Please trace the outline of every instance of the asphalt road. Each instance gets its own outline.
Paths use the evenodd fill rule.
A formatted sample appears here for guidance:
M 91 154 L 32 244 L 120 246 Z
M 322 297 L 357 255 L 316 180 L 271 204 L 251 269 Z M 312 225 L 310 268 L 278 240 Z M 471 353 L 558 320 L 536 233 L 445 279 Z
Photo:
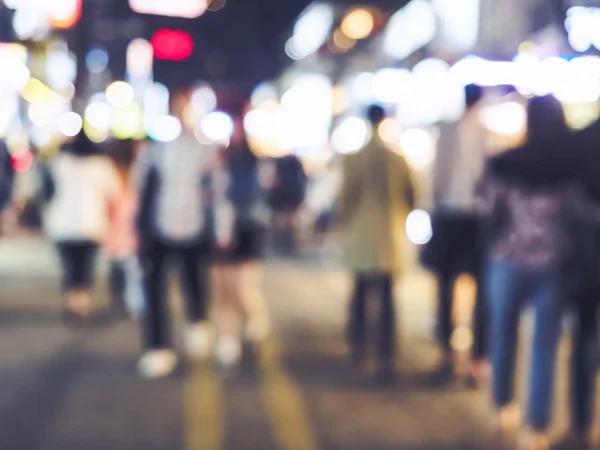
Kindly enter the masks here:
M 140 352 L 140 332 L 138 323 L 113 319 L 104 310 L 106 295 L 101 276 L 98 283 L 96 320 L 84 329 L 67 329 L 61 324 L 58 273 L 51 247 L 35 238 L 0 242 L 0 449 L 5 450 L 127 450 L 131 449 L 160 450 L 466 450 L 503 448 L 498 441 L 487 389 L 470 390 L 460 384 L 444 389 L 429 389 L 423 382 L 424 374 L 434 366 L 438 353 L 432 338 L 434 286 L 430 278 L 424 272 L 412 271 L 398 284 L 399 326 L 401 332 L 399 366 L 402 376 L 396 385 L 382 388 L 354 370 L 347 359 L 343 335 L 346 301 L 351 287 L 343 271 L 333 264 L 271 260 L 267 265 L 264 284 L 277 335 L 265 358 L 247 357 L 238 377 L 223 379 L 210 364 L 192 366 L 182 362 L 173 376 L 159 381 L 139 380 L 134 369 Z M 554 437 L 566 430 L 566 383 L 564 359 L 568 356 L 568 341 L 562 346 Z M 172 307 L 179 331 L 183 322 L 178 291 L 174 289 Z M 469 285 L 461 286 L 462 309 L 468 309 Z M 522 341 L 527 342 L 528 328 L 525 324 Z

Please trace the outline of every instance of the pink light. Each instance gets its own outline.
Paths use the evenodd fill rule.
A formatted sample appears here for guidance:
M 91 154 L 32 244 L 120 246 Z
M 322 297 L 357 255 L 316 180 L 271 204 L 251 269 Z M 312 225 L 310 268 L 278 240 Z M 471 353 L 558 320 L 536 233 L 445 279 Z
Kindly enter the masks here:
M 32 166 L 33 162 L 33 156 L 31 152 L 27 150 L 16 153 L 12 156 L 12 165 L 15 171 L 19 173 L 24 173 L 30 170 Z
M 166 60 L 181 61 L 186 59 L 192 54 L 194 47 L 194 43 L 192 38 L 189 34 L 179 30 L 162 29 L 156 32 L 152 38 L 152 45 L 154 52 L 154 56 L 159 59 Z

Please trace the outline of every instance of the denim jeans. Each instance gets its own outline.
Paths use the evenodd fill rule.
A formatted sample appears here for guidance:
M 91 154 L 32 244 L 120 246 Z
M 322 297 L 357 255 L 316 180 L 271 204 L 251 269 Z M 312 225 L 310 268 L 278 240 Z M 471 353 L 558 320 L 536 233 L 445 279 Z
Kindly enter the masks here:
M 580 432 L 589 431 L 592 425 L 596 395 L 596 373 L 597 369 L 598 345 L 597 297 L 600 291 L 600 287 L 596 281 L 577 294 L 584 297 L 578 299 L 573 335 L 573 345 L 571 365 L 571 421 L 573 429 Z
M 493 373 L 493 394 L 495 403 L 499 407 L 507 406 L 513 399 L 514 391 L 515 365 L 517 352 L 519 321 L 522 310 L 528 299 L 532 301 L 535 311 L 535 317 L 529 394 L 528 417 L 530 425 L 539 430 L 543 430 L 549 423 L 554 387 L 556 352 L 561 329 L 561 316 L 563 304 L 562 285 L 559 270 L 547 268 L 524 268 L 504 262 L 492 261 L 488 270 L 487 289 L 491 315 L 491 358 Z

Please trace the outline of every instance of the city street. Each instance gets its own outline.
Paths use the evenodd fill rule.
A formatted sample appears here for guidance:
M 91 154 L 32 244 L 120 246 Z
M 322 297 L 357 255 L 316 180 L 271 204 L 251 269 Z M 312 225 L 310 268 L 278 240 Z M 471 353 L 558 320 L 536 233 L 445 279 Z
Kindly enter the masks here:
M 173 377 L 159 381 L 143 381 L 136 375 L 135 367 L 140 351 L 140 330 L 134 321 L 115 320 L 101 310 L 107 300 L 102 277 L 98 283 L 98 311 L 95 318 L 85 329 L 68 329 L 61 324 L 58 273 L 51 247 L 36 238 L 0 242 L 0 446 L 4 450 L 126 450 L 133 449 L 156 450 L 318 450 L 467 450 L 500 448 L 486 388 L 477 392 L 459 384 L 441 391 L 426 388 L 423 375 L 435 365 L 437 353 L 432 337 L 435 288 L 427 274 L 414 270 L 399 283 L 398 298 L 401 335 L 400 379 L 394 387 L 380 387 L 354 371 L 347 359 L 343 334 L 345 303 L 351 288 L 347 277 L 334 263 L 270 260 L 265 271 L 265 288 L 276 329 L 276 338 L 263 349 L 261 358 L 247 358 L 238 376 L 224 379 L 208 365 L 191 366 L 182 362 Z M 562 345 L 556 420 L 552 435 L 559 436 L 566 428 L 566 363 L 568 344 Z M 183 322 L 178 291 L 171 304 L 177 323 Z

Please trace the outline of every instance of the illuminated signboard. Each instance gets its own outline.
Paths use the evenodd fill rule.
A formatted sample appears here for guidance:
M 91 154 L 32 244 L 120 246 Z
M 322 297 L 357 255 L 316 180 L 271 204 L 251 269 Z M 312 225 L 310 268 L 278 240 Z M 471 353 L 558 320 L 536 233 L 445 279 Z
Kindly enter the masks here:
M 202 15 L 207 10 L 207 0 L 129 0 L 129 3 L 134 12 L 144 14 L 148 14 L 175 17 L 192 18 L 196 18 Z

